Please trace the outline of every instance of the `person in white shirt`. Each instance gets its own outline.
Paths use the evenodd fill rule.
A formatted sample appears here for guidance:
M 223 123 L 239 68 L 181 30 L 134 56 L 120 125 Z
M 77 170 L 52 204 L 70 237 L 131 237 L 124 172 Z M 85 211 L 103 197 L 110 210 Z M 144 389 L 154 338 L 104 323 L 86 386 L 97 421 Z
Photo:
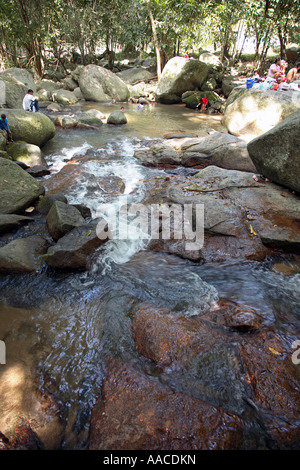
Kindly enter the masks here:
M 23 102 L 23 109 L 27 111 L 34 112 L 39 112 L 39 106 L 38 101 L 33 95 L 33 90 L 29 89 L 27 93 L 24 97 Z

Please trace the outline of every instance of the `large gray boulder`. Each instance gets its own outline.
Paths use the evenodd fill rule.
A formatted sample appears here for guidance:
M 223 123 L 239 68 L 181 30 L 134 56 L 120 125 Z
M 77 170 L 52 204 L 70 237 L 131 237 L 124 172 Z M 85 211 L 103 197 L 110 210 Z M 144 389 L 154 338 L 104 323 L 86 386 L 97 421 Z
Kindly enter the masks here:
M 0 105 L 5 105 L 10 108 L 22 109 L 22 102 L 25 95 L 30 88 L 35 92 L 36 88 L 34 80 L 32 74 L 28 71 L 24 69 L 16 68 L 10 68 L 0 73 L 0 91 L 1 89 L 0 98 Z
M 170 104 L 180 102 L 182 94 L 187 91 L 196 89 L 200 89 L 207 78 L 208 74 L 208 66 L 204 63 L 197 60 L 187 59 L 180 57 L 174 57 L 168 61 L 161 75 L 156 92 L 156 100 L 161 103 Z
M 125 70 L 117 73 L 116 75 L 123 80 L 126 84 L 130 84 L 131 85 L 137 82 L 150 80 L 154 78 L 154 74 L 145 69 L 141 67 L 137 68 L 134 68 Z
M 54 90 L 62 89 L 63 87 L 63 83 L 59 82 L 56 82 L 52 80 L 43 79 L 43 80 L 36 82 L 36 85 L 37 91 L 41 90 L 45 90 L 51 92 L 56 91 Z
M 0 109 L 0 114 L 5 113 L 7 116 L 8 121 L 13 137 L 14 141 L 22 141 L 42 147 L 44 145 L 55 136 L 55 127 L 52 121 L 45 115 L 41 112 L 37 113 L 33 113 L 22 110 L 18 110 Z
M 222 123 L 231 134 L 238 136 L 247 135 L 253 138 L 258 136 L 270 130 L 291 114 L 300 108 L 300 93 L 296 91 L 286 91 L 282 92 L 270 90 L 262 90 L 253 88 L 245 91 L 241 96 L 238 93 L 235 100 L 226 108 Z
M 17 164 L 6 159 L 0 158 L 0 172 L 1 176 L 0 181 L 0 213 L 5 214 L 16 213 L 26 208 L 37 199 L 46 192 L 43 186 Z
M 79 85 L 82 93 L 85 99 L 91 101 L 99 101 L 97 102 L 107 101 L 113 99 L 117 101 L 127 101 L 129 97 L 129 91 L 127 85 L 115 74 L 105 68 L 95 65 L 89 65 L 84 68 L 79 77 Z
M 261 174 L 275 182 L 288 187 L 293 190 L 300 192 L 300 124 L 300 110 L 288 116 L 288 117 L 271 130 L 257 138 L 252 140 L 248 145 L 248 151 L 257 169 Z

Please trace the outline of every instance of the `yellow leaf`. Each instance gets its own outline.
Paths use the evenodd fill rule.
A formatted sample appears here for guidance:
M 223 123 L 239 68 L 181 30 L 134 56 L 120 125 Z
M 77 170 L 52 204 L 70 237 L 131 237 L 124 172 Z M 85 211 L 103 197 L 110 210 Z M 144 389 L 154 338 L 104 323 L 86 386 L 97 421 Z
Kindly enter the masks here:
M 7 183 L 8 183 L 8 182 L 5 178 L 3 181 Z
M 268 348 L 273 354 L 278 355 L 280 355 L 280 353 L 276 350 L 270 347 Z
M 30 207 L 26 209 L 25 212 L 30 212 L 34 211 L 34 207 Z
M 253 228 L 251 224 L 250 225 L 250 233 L 253 235 L 257 235 Z

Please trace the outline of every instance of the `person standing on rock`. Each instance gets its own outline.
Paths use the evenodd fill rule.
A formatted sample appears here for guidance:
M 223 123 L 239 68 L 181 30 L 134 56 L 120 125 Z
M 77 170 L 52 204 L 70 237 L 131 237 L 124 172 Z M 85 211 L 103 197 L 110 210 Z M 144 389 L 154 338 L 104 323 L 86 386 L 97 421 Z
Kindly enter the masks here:
M 12 133 L 9 127 L 7 119 L 5 114 L 3 114 L 1 115 L 0 124 L 0 130 L 2 130 L 6 133 L 7 141 L 8 142 L 13 142 L 12 135 Z
M 35 112 L 39 112 L 40 108 L 39 107 L 38 101 L 33 95 L 33 90 L 31 89 L 29 89 L 23 100 L 23 109 L 26 111 Z

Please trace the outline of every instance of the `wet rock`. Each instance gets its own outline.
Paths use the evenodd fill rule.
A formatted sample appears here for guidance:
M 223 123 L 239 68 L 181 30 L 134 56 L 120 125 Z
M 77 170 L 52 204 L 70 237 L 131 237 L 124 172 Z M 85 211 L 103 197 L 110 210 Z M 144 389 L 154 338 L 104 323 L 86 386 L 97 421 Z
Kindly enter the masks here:
M 209 450 L 234 449 L 240 445 L 242 421 L 239 417 L 202 401 L 164 387 L 156 380 L 137 371 L 133 370 L 131 366 L 112 359 L 108 362 L 109 368 L 103 383 L 102 395 L 93 408 L 91 420 L 89 450 L 97 450 L 157 450 Z
M 21 162 L 27 165 L 28 167 L 32 167 L 36 165 L 47 167 L 47 164 L 45 160 L 39 147 L 35 145 L 24 142 L 14 142 L 8 146 L 7 150 L 8 154 L 12 157 L 13 161 Z
M 157 86 L 156 93 L 156 100 L 161 103 L 170 104 L 182 101 L 181 97 L 184 92 L 198 88 L 200 89 L 208 75 L 208 68 L 206 64 L 197 60 L 190 60 L 180 57 L 174 57 L 167 62 Z
M 36 209 L 40 214 L 47 215 L 50 210 L 52 206 L 56 201 L 60 201 L 66 203 L 68 202 L 66 197 L 61 193 L 60 193 L 52 195 L 48 195 L 40 197 L 38 204 L 36 208 Z
M 95 220 L 88 224 L 75 228 L 58 240 L 56 244 L 48 249 L 48 252 L 43 257 L 48 266 L 52 268 L 65 270 L 76 269 L 83 270 L 87 269 L 90 257 L 98 247 L 100 247 L 107 239 L 102 240 L 98 236 L 96 231 L 99 220 Z
M 0 233 L 3 233 L 12 230 L 21 226 L 35 219 L 26 216 L 11 214 L 0 214 Z
M 283 448 L 299 444 L 299 435 L 297 435 L 297 427 L 299 427 L 300 396 L 299 391 L 299 373 L 298 366 L 293 363 L 292 358 L 293 351 L 292 344 L 295 338 L 288 338 L 270 331 L 263 331 L 258 335 L 244 337 L 243 341 L 238 345 L 239 353 L 243 361 L 245 372 L 245 379 L 251 387 L 252 394 L 251 398 L 263 415 L 266 429 L 276 448 Z
M 260 314 L 255 310 L 248 307 L 238 305 L 237 303 L 225 299 L 221 299 L 218 304 L 218 309 L 210 312 L 206 315 L 202 317 L 218 324 L 223 325 L 233 330 L 241 333 L 256 332 L 261 329 L 263 320 Z
M 164 369 L 171 366 L 172 368 L 185 367 L 194 357 L 200 353 L 209 351 L 215 343 L 221 341 L 222 335 L 215 331 L 214 332 L 202 323 L 198 317 L 187 318 L 171 312 L 167 309 L 154 307 L 154 305 L 145 303 L 138 306 L 134 311 L 133 325 L 132 326 L 136 349 L 141 354 L 156 363 L 157 366 Z
M 1 377 L 0 384 L 1 401 L 0 404 L 0 444 L 2 434 L 2 440 L 8 450 L 34 450 L 38 449 L 49 450 L 53 450 L 59 448 L 63 437 L 63 424 L 59 414 L 62 412 L 62 407 L 55 397 L 45 390 L 41 391 L 38 387 L 36 381 L 36 377 L 33 376 L 32 369 L 25 361 L 16 359 L 12 347 L 10 353 L 10 358 L 9 367 L 2 367 L 0 373 Z
M 107 123 L 116 125 L 125 124 L 127 123 L 127 119 L 126 114 L 119 110 L 115 110 L 108 116 L 107 121 Z
M 248 145 L 248 150 L 251 158 L 256 166 L 258 172 L 271 180 L 298 192 L 300 192 L 300 183 L 299 179 L 300 169 L 300 139 L 299 135 L 300 117 L 300 110 L 288 116 L 288 117 L 271 130 L 257 138 L 252 140 Z
M 92 214 L 90 208 L 89 208 L 83 204 L 71 204 L 71 206 L 75 207 L 80 213 L 83 218 L 91 218 L 92 216 Z
M 42 177 L 50 174 L 51 173 L 49 169 L 47 167 L 40 165 L 35 165 L 26 170 L 30 175 L 37 178 L 38 177 Z
M 18 424 L 17 424 L 14 435 L 11 442 L 6 443 L 6 450 L 41 450 L 42 446 L 37 436 L 33 431 L 28 421 L 23 418 L 19 418 Z
M 60 201 L 55 201 L 50 210 L 47 216 L 46 222 L 47 228 L 54 241 L 56 241 L 60 238 L 65 235 L 74 228 L 84 224 L 84 219 L 76 208 L 65 203 Z
M 0 169 L 1 173 L 0 186 L 0 213 L 4 213 L 8 214 L 12 213 L 16 213 L 26 208 L 37 199 L 41 195 L 45 193 L 44 187 L 30 175 L 15 163 L 6 159 L 0 158 Z
M 37 235 L 33 235 L 22 239 L 17 239 L 0 248 L 0 273 L 35 273 L 39 271 L 44 264 L 42 257 L 46 252 L 49 245 L 45 239 Z
M 144 166 L 155 167 L 162 167 L 167 168 L 180 165 L 180 157 L 176 151 L 172 147 L 167 141 L 163 143 L 159 143 L 152 145 L 149 149 L 145 149 L 136 151 L 134 155 Z
M 72 161 L 67 163 L 59 172 L 43 182 L 47 191 L 47 195 L 62 193 L 66 195 L 71 192 L 78 190 L 78 186 L 80 185 L 90 192 L 93 192 L 94 198 L 99 200 L 99 203 L 103 202 L 103 198 L 106 200 L 118 194 L 123 193 L 125 189 L 125 185 L 121 178 L 115 176 L 105 177 L 101 177 L 91 173 L 84 165 L 76 164 Z
M 55 125 L 59 126 L 65 129 L 68 129 L 72 128 L 77 127 L 78 123 L 78 122 L 77 118 L 69 116 L 64 115 L 60 115 L 55 118 Z

